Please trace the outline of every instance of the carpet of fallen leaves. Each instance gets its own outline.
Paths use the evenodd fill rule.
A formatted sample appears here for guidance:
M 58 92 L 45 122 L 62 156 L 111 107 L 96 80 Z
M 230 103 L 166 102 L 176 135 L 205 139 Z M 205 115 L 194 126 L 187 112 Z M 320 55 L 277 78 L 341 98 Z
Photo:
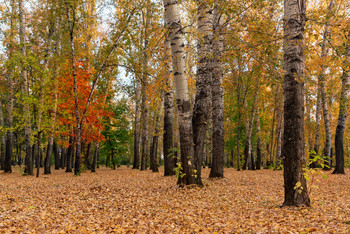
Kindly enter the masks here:
M 160 173 L 134 170 L 125 167 L 121 167 L 116 170 L 101 168 L 95 173 L 87 172 L 78 177 L 63 171 L 55 171 L 50 175 L 43 175 L 39 178 L 21 175 L 18 168 L 11 174 L 0 173 L 0 232 L 68 232 L 72 233 L 113 232 L 117 233 L 134 232 L 142 233 L 173 232 L 189 233 L 204 232 L 235 233 L 268 233 L 273 232 L 290 233 L 301 232 L 350 233 L 350 169 L 346 170 L 347 175 L 332 175 L 327 171 L 328 179 L 321 179 L 313 183 L 320 188 L 311 190 L 312 207 L 308 208 L 303 207 L 295 208 L 279 208 L 283 201 L 283 176 L 282 171 L 265 170 L 257 171 L 244 171 L 238 172 L 233 169 L 225 169 L 225 179 L 207 180 L 209 169 L 204 169 L 203 174 L 205 188 L 180 188 L 176 186 L 176 177 L 162 177 L 162 167 Z

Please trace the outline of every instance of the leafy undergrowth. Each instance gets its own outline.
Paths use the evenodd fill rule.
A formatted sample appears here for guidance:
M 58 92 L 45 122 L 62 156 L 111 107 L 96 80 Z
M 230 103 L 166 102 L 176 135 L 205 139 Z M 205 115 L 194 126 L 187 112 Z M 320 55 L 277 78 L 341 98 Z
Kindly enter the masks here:
M 152 233 L 161 232 L 218 232 L 233 233 L 280 232 L 284 233 L 293 232 L 324 232 L 345 233 L 350 231 L 350 170 L 346 170 L 347 175 L 331 175 L 327 172 L 329 178 L 315 182 L 319 189 L 313 189 L 311 194 L 312 204 L 311 208 L 279 208 L 283 201 L 283 176 L 281 171 L 264 170 L 260 171 L 244 171 L 238 172 L 233 169 L 225 169 L 225 178 L 217 180 L 204 179 L 206 186 L 202 188 L 177 188 L 175 177 L 162 177 L 162 168 L 160 173 L 134 170 L 125 167 L 121 167 L 114 171 L 107 168 L 101 168 L 95 173 L 85 172 L 79 178 L 61 171 L 55 171 L 50 175 L 43 175 L 39 178 L 25 176 L 21 176 L 17 168 L 13 174 L 0 174 L 0 232 L 61 232 L 115 232 L 119 233 L 139 231 Z M 203 178 L 208 178 L 209 169 L 204 169 Z

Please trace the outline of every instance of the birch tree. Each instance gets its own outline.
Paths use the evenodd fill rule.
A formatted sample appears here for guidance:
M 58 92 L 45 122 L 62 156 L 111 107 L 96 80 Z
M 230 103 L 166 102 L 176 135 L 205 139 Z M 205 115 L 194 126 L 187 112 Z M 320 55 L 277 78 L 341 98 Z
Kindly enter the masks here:
M 185 67 L 184 47 L 183 30 L 177 0 L 163 0 L 165 12 L 166 27 L 169 31 L 169 35 L 171 43 L 173 70 L 175 84 L 176 98 L 178 113 L 180 140 L 181 161 L 179 171 L 178 184 L 183 185 L 196 184 L 196 181 L 194 167 L 194 159 L 193 134 L 191 114 L 191 106 L 189 98 L 188 88 Z

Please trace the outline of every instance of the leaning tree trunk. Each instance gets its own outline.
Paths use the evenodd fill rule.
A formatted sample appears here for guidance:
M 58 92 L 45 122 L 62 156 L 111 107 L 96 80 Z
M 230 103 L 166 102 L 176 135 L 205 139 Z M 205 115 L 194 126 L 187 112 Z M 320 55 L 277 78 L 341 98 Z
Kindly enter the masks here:
M 172 59 L 174 71 L 173 69 L 175 81 L 176 100 L 177 102 L 180 139 L 181 165 L 177 184 L 183 185 L 196 184 L 197 181 L 195 177 L 194 164 L 193 130 L 192 129 L 191 107 L 190 103 L 185 67 L 185 59 L 183 33 L 178 5 L 178 0 L 163 0 L 166 18 L 165 16 L 166 25 L 169 30 L 169 34 L 171 43 Z
M 196 88 L 196 93 L 192 119 L 194 143 L 194 158 L 197 184 L 202 184 L 201 177 L 202 162 L 203 158 L 205 143 L 207 126 L 209 118 L 209 114 L 210 90 L 212 81 L 213 63 L 212 59 L 213 57 L 211 45 L 211 42 L 213 38 L 212 27 L 212 9 L 205 3 L 199 0 L 198 7 L 198 32 L 199 36 L 197 45 L 198 53 L 197 71 Z
M 223 27 L 223 17 L 219 9 L 218 4 L 214 8 L 214 17 L 213 32 L 214 30 L 213 49 L 214 53 L 213 56 L 214 60 L 213 64 L 212 91 L 211 89 L 212 103 L 212 109 L 213 131 L 212 139 L 213 147 L 213 156 L 212 166 L 209 177 L 224 177 L 223 173 L 224 171 L 224 127 L 223 104 L 224 106 L 223 97 L 223 88 L 222 84 L 223 80 L 223 69 L 222 54 L 224 47 L 224 40 L 222 31 Z
M 164 176 L 170 176 L 175 174 L 174 167 L 175 163 L 174 162 L 174 156 L 171 151 L 174 147 L 174 138 L 173 134 L 174 122 L 174 116 L 173 85 L 171 74 L 172 74 L 173 70 L 170 58 L 171 50 L 170 40 L 168 36 L 167 36 L 165 44 L 166 47 L 164 52 L 165 56 L 164 61 L 165 59 L 165 69 L 166 67 L 165 76 L 166 88 L 164 96 L 164 124 L 163 145 L 164 167 Z
M 23 109 L 25 121 L 24 131 L 25 133 L 25 144 L 26 148 L 25 165 L 25 173 L 28 175 L 33 175 L 33 159 L 32 155 L 31 130 L 31 117 L 29 104 L 25 101 L 23 105 Z M 19 28 L 20 46 L 20 50 L 22 58 L 23 59 L 27 58 L 26 57 L 25 34 L 25 25 L 24 8 L 24 4 L 23 0 L 19 0 Z M 29 93 L 29 82 L 27 72 L 25 65 L 26 63 L 22 61 L 23 66 L 21 69 L 21 79 L 23 83 L 22 91 L 25 98 Z
M 284 128 L 282 154 L 285 158 L 284 163 L 284 178 L 285 198 L 283 206 L 291 206 L 310 205 L 310 201 L 307 189 L 306 180 L 303 174 L 303 168 L 306 163 L 304 152 L 304 85 L 303 81 L 305 65 L 304 64 L 305 59 L 304 54 L 304 36 L 303 34 L 306 20 L 305 13 L 305 0 L 284 0 L 284 69 L 285 71 L 283 89 L 284 89 Z
M 135 110 L 134 137 L 134 153 L 133 168 L 131 169 L 139 169 L 140 165 L 140 115 L 139 111 L 140 107 L 140 81 L 137 80 L 136 83 L 136 91 Z
M 345 174 L 344 167 L 344 157 L 343 138 L 346 124 L 347 114 L 347 110 L 348 104 L 347 106 L 350 81 L 350 72 L 348 67 L 343 75 L 342 80 L 342 89 L 340 101 L 339 113 L 338 120 L 338 124 L 336 129 L 335 142 L 336 164 L 335 169 L 332 174 Z M 347 49 L 347 53 L 346 58 L 347 68 L 350 64 L 350 44 L 348 44 Z

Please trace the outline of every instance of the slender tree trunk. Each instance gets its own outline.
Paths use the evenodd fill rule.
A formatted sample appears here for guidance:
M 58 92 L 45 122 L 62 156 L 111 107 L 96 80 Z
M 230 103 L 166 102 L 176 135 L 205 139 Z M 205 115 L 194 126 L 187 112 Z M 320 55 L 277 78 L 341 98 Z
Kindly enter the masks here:
M 164 52 L 165 56 L 164 61 L 165 59 L 165 66 L 166 72 L 165 76 L 166 88 L 164 100 L 164 125 L 163 144 L 164 166 L 164 176 L 170 176 L 175 174 L 174 167 L 175 163 L 174 162 L 174 156 L 171 151 L 174 147 L 173 131 L 174 125 L 174 104 L 173 95 L 174 95 L 172 78 L 171 76 L 173 69 L 171 62 L 171 49 L 170 40 L 168 36 L 167 36 L 165 44 L 166 47 Z
M 175 82 L 176 98 L 178 112 L 181 155 L 181 166 L 178 179 L 178 184 L 183 185 L 196 184 L 197 181 L 195 177 L 194 164 L 194 158 L 193 136 L 191 112 L 191 107 L 189 97 L 185 67 L 183 31 L 181 23 L 177 0 L 163 0 L 166 15 L 165 19 L 166 25 L 169 30 L 169 34 L 171 42 L 173 69 Z
M 223 17 L 219 9 L 218 4 L 214 8 L 214 22 L 213 27 L 214 35 L 213 46 L 214 56 L 212 84 L 212 108 L 213 130 L 213 140 L 212 138 L 213 146 L 213 161 L 212 166 L 209 177 L 224 177 L 224 161 L 225 163 L 224 154 L 224 118 L 223 114 L 224 96 L 222 82 L 223 84 L 223 74 L 224 66 L 222 60 L 222 53 L 224 49 L 224 40 L 222 31 L 223 29 Z
M 148 75 L 147 75 L 149 59 L 148 56 L 148 30 L 149 20 L 150 8 L 150 4 L 147 4 L 146 11 L 144 16 L 145 20 L 145 26 L 143 42 L 144 43 L 143 48 L 142 67 L 142 71 L 141 102 L 141 108 L 142 140 L 142 145 L 141 166 L 141 170 L 147 170 L 147 161 L 149 157 L 149 134 L 148 130 L 149 124 L 149 119 L 148 104 L 147 95 L 146 91 L 148 82 Z
M 150 169 L 154 172 L 158 172 L 157 154 L 158 144 L 158 140 L 160 132 L 160 126 L 161 116 L 163 109 L 163 100 L 161 103 L 161 107 L 159 113 L 156 114 L 156 120 L 154 134 L 150 152 Z
M 66 164 L 67 153 L 67 149 L 63 146 L 61 146 L 61 152 L 60 167 L 62 169 L 64 169 Z
M 283 164 L 283 158 L 281 154 L 282 146 L 283 127 L 283 110 L 281 110 L 280 108 L 276 111 L 278 111 L 277 116 L 277 124 L 276 149 L 276 154 L 275 167 L 280 167 L 280 164 Z
M 7 84 L 8 88 L 7 93 L 7 106 L 6 125 L 7 129 L 6 136 L 6 151 L 4 163 L 4 167 L 3 168 L 5 173 L 12 173 L 11 162 L 13 155 L 13 131 L 12 127 L 13 123 L 13 117 L 14 95 L 14 78 L 12 72 L 14 68 L 14 67 L 10 65 L 11 66 L 6 69 L 8 69 L 7 74 Z M 11 62 L 13 51 L 14 53 L 14 30 L 15 26 L 14 25 L 15 11 L 15 7 L 14 0 L 11 0 L 11 4 L 12 12 L 10 22 L 10 35 L 9 52 L 9 56 L 8 60 L 10 60 Z
M 208 3 L 200 1 L 198 3 L 198 30 L 199 36 L 197 45 L 198 53 L 197 71 L 196 88 L 196 93 L 192 121 L 193 126 L 194 158 L 197 184 L 202 184 L 201 178 L 202 156 L 204 154 L 204 150 L 207 126 L 209 118 L 210 96 L 210 90 L 212 82 L 213 64 L 213 53 L 211 43 L 213 39 L 213 35 L 212 24 L 213 26 L 212 10 Z
M 112 167 L 114 171 L 116 168 L 114 157 L 114 151 L 112 147 L 111 152 L 111 157 L 112 165 L 114 167 Z
M 261 169 L 261 153 L 260 144 L 261 140 L 260 133 L 260 124 L 259 109 L 257 109 L 257 128 L 256 133 L 257 137 L 256 150 L 257 159 L 256 164 L 256 169 L 259 170 Z
M 23 106 L 24 117 L 25 119 L 25 124 L 24 128 L 25 132 L 25 144 L 26 148 L 25 165 L 25 173 L 28 175 L 33 175 L 33 161 L 32 154 L 31 131 L 31 117 L 29 103 L 25 102 Z M 22 59 L 26 60 L 25 32 L 25 23 L 24 8 L 24 4 L 23 0 L 19 0 L 19 28 L 20 46 L 20 50 L 22 57 Z M 22 61 L 23 66 L 21 69 L 21 80 L 23 83 L 22 91 L 25 98 L 29 93 L 29 82 L 27 73 L 26 62 Z
M 91 172 L 96 172 L 97 162 L 98 157 L 99 153 L 100 144 L 98 141 L 96 144 L 94 155 L 92 166 Z
M 4 168 L 5 152 L 5 133 L 4 131 L 1 137 L 0 154 L 0 170 L 3 170 Z M 3 109 L 2 100 L 0 97 L 0 127 L 2 128 L 6 127 L 4 126 Z
M 87 151 L 85 155 L 84 163 L 86 167 L 86 168 L 90 170 L 91 168 L 90 158 L 91 156 L 91 144 L 93 143 L 89 142 L 87 147 Z
M 241 101 L 241 89 L 239 84 L 237 87 L 237 96 L 238 110 L 237 133 L 237 140 L 236 144 L 237 150 L 237 171 L 239 171 L 241 170 L 240 159 L 240 144 L 241 126 L 241 120 L 242 112 L 240 103 Z
M 136 94 L 135 111 L 135 115 L 134 134 L 134 155 L 133 168 L 131 169 L 139 169 L 140 165 L 140 115 L 139 111 L 140 107 L 140 81 L 137 80 L 136 83 Z
M 310 205 L 310 200 L 308 194 L 306 182 L 303 172 L 303 168 L 306 163 L 304 152 L 304 86 L 303 81 L 305 65 L 304 64 L 305 59 L 304 54 L 304 37 L 303 33 L 306 19 L 305 14 L 305 0 L 284 0 L 284 69 L 285 71 L 283 88 L 284 90 L 284 128 L 282 154 L 285 158 L 284 163 L 284 178 L 285 198 L 283 206 L 291 206 Z
M 146 101 L 147 103 L 146 90 L 145 84 L 144 84 L 141 89 L 142 97 L 141 105 L 142 121 L 141 119 L 142 129 L 142 146 L 141 165 L 141 171 L 143 170 L 147 170 L 148 149 L 148 121 L 149 119 L 147 106 Z
M 345 174 L 344 167 L 344 152 L 343 141 L 344 133 L 346 125 L 347 113 L 348 102 L 348 98 L 350 82 L 350 71 L 348 67 L 345 69 L 345 73 L 343 74 L 342 81 L 342 90 L 341 92 L 340 103 L 338 119 L 338 124 L 336 130 L 335 140 L 335 144 L 336 162 L 335 169 L 332 174 Z M 349 67 L 350 61 L 350 44 L 347 45 L 346 62 Z
M 57 141 L 54 141 L 53 146 L 53 150 L 55 162 L 55 170 L 59 170 L 60 168 L 60 160 L 59 147 L 56 142 Z
M 254 97 L 253 104 L 251 111 L 250 117 L 248 121 L 248 124 L 246 134 L 245 154 L 246 161 L 244 165 L 244 169 L 246 169 L 247 166 L 249 170 L 253 170 L 254 169 L 252 153 L 252 146 L 251 139 L 252 135 L 253 127 L 256 111 L 257 99 L 258 95 L 258 91 L 257 89 Z
M 69 138 L 69 145 L 67 153 L 67 159 L 66 164 L 67 162 L 66 168 L 66 172 L 72 172 L 72 162 L 74 147 L 73 137 L 71 135 Z
M 322 106 L 323 110 L 324 122 L 325 126 L 326 142 L 324 151 L 325 163 L 323 163 L 327 166 L 323 169 L 327 170 L 331 170 L 331 143 L 332 139 L 331 133 L 330 118 L 327 100 L 326 91 L 326 84 L 325 73 L 327 68 L 325 65 L 321 65 L 321 73 L 319 76 L 319 81 L 321 93 Z M 330 34 L 328 22 L 326 22 L 326 23 L 323 36 L 323 41 L 321 54 L 321 58 L 325 60 L 328 54 L 328 38 Z M 329 13 L 331 13 L 332 12 L 333 0 L 330 1 L 329 9 Z

